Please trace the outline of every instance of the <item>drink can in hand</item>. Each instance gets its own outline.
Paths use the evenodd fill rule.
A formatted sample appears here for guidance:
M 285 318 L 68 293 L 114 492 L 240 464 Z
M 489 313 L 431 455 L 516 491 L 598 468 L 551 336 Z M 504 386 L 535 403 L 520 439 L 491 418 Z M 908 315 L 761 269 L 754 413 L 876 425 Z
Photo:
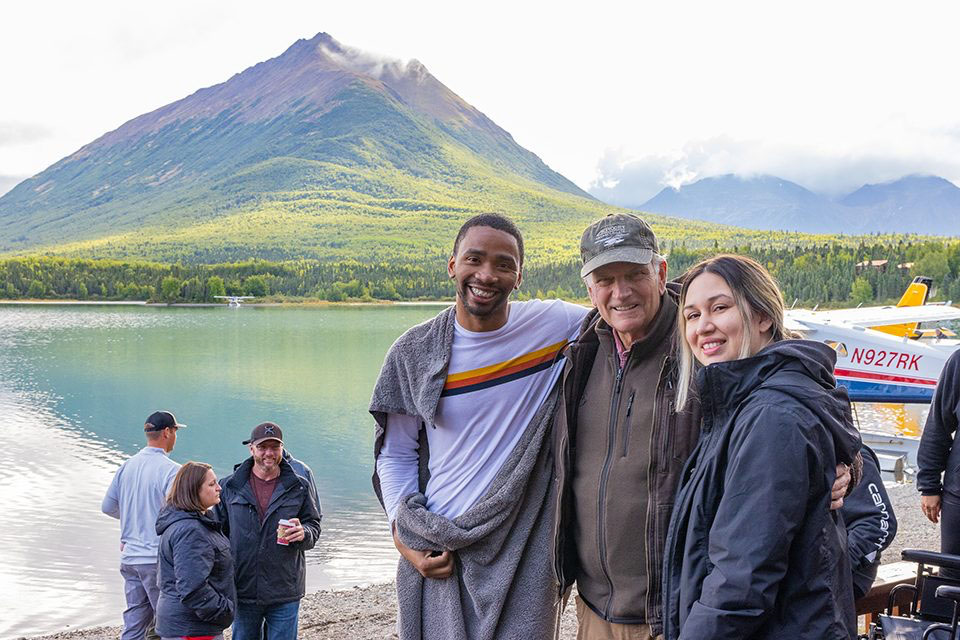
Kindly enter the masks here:
M 278 524 L 277 537 L 277 544 L 288 546 L 290 543 L 286 539 L 288 528 L 292 527 L 294 523 L 287 519 L 281 519 Z

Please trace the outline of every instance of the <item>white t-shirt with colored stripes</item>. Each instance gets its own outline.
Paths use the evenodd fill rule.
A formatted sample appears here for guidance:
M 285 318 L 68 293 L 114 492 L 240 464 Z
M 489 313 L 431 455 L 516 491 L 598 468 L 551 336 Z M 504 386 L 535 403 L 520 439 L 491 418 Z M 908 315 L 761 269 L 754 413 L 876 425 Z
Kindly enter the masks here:
M 426 486 L 427 509 L 452 519 L 465 512 L 483 496 L 534 415 L 546 398 L 563 369 L 560 353 L 567 342 L 575 339 L 587 308 L 557 300 L 510 302 L 507 324 L 497 330 L 486 332 L 471 332 L 456 324 L 448 374 L 438 407 L 435 424 L 427 426 L 430 478 Z M 400 499 L 417 490 L 419 417 L 390 414 L 377 468 L 388 517 L 392 521 Z

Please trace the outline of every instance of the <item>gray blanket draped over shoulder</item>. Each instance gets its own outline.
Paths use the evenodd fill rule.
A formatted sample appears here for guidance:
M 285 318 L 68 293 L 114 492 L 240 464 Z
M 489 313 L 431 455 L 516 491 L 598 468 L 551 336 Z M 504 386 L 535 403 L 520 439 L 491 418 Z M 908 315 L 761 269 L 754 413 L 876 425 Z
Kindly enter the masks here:
M 531 421 L 485 495 L 466 512 L 452 520 L 428 511 L 422 491 L 426 483 L 421 472 L 421 492 L 404 497 L 396 512 L 397 533 L 402 542 L 413 549 L 454 551 L 456 566 L 454 575 L 446 579 L 426 579 L 401 556 L 397 573 L 399 640 L 547 640 L 554 637 L 558 600 L 551 560 L 553 491 L 552 464 L 548 434 L 557 398 L 555 389 Z M 376 421 L 375 457 L 380 453 L 388 412 L 420 417 L 426 427 L 431 429 L 447 372 L 453 338 L 454 311 L 453 307 L 402 335 L 388 352 L 372 397 L 370 410 Z M 374 486 L 382 504 L 379 480 L 374 474 Z M 426 447 L 420 446 L 422 464 Z

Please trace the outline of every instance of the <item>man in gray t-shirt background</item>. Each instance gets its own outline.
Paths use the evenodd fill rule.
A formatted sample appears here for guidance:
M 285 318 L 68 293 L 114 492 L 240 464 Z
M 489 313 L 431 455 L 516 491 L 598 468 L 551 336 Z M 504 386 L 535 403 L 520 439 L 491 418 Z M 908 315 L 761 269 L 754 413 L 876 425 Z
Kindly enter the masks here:
M 124 579 L 126 608 L 123 614 L 124 628 L 120 640 L 141 640 L 146 637 L 154 637 L 155 611 L 159 593 L 157 585 L 157 558 L 159 538 L 156 533 L 157 516 L 180 465 L 168 457 L 176 442 L 177 430 L 186 426 L 177 422 L 173 414 L 167 411 L 157 411 L 149 416 L 144 425 L 147 446 L 123 463 L 117 471 L 102 502 L 102 512 L 121 521 L 121 574 Z

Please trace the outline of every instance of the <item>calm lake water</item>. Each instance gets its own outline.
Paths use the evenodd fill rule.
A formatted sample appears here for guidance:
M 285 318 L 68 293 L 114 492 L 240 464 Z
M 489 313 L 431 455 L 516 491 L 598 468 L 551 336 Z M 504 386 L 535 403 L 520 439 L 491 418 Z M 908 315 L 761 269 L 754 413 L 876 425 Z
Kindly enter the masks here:
M 119 464 L 145 444 L 141 425 L 152 409 L 167 408 L 190 427 L 180 432 L 173 459 L 208 461 L 221 476 L 249 454 L 242 442 L 257 423 L 270 419 L 283 427 L 287 447 L 314 470 L 323 505 L 323 532 L 319 545 L 308 554 L 308 590 L 340 588 L 393 578 L 397 557 L 385 518 L 371 490 L 373 422 L 365 408 L 386 349 L 405 329 L 438 313 L 438 306 L 380 306 L 296 308 L 177 308 L 136 306 L 0 305 L 0 435 L 0 501 L 4 506 L 0 527 L 0 594 L 6 595 L 0 622 L 0 638 L 26 636 L 79 627 L 119 623 L 124 601 L 119 573 L 119 524 L 99 511 L 102 496 Z M 893 419 L 882 411 L 860 410 L 861 426 L 876 429 Z
M 119 567 L 119 524 L 99 511 L 101 498 L 119 464 L 145 444 L 141 425 L 152 410 L 166 407 L 190 427 L 180 432 L 173 459 L 208 461 L 220 476 L 250 454 L 241 442 L 260 421 L 273 420 L 282 426 L 288 448 L 314 470 L 324 509 L 322 542 L 308 554 L 310 590 L 347 587 L 392 578 L 397 558 L 385 519 L 371 489 L 373 422 L 365 408 L 386 349 L 405 329 L 437 313 L 437 306 L 282 308 L 177 308 L 130 306 L 38 306 L 0 305 L 0 428 L 5 444 L 0 450 L 0 502 L 4 505 L 0 528 L 0 592 L 6 595 L 0 626 L 0 638 L 26 636 L 76 627 L 119 622 L 124 603 Z

